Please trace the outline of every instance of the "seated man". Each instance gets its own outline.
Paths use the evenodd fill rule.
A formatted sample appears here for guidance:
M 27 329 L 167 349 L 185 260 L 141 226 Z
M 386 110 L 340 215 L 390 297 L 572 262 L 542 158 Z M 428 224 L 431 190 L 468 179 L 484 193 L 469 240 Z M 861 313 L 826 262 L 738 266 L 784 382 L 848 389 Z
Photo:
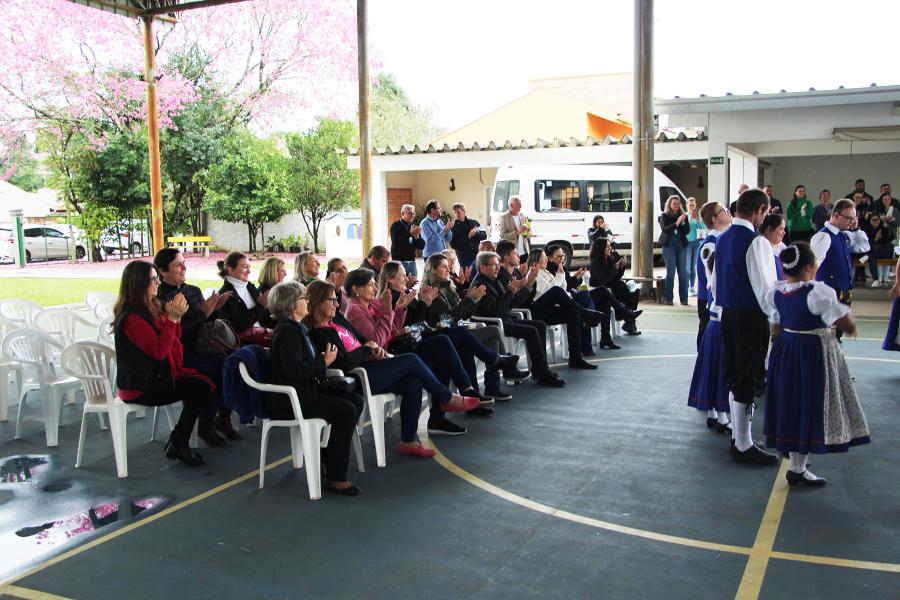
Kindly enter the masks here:
M 170 301 L 179 293 L 183 295 L 188 304 L 188 311 L 180 318 L 184 365 L 196 369 L 213 381 L 217 389 L 212 394 L 215 401 L 212 414 L 201 414 L 198 420 L 198 436 L 211 446 L 219 446 L 225 443 L 219 432 L 231 440 L 239 440 L 243 437 L 234 430 L 231 420 L 231 410 L 225 407 L 222 392 L 222 369 L 226 356 L 199 354 L 194 351 L 198 335 L 203 324 L 213 319 L 214 313 L 223 306 L 232 293 L 219 294 L 215 291 L 209 299 L 204 299 L 200 289 L 186 283 L 186 264 L 183 256 L 177 248 L 164 248 L 155 255 L 154 262 L 161 280 L 157 292 L 159 300 L 164 303 Z
M 362 261 L 359 267 L 372 270 L 375 274 L 376 278 L 380 275 L 381 269 L 387 262 L 391 261 L 392 257 L 390 252 L 385 246 L 377 245 L 371 248 L 366 259 Z
M 477 255 L 475 264 L 478 271 L 471 284 L 471 290 L 484 285 L 485 292 L 475 309 L 475 316 L 499 318 L 503 320 L 505 335 L 525 341 L 528 354 L 531 360 L 531 371 L 538 384 L 550 387 L 563 387 L 566 383 L 549 369 L 546 353 L 546 324 L 540 321 L 522 320 L 514 319 L 509 309 L 515 294 L 529 285 L 527 277 L 510 282 L 508 287 L 499 282 L 497 273 L 501 270 L 499 256 L 492 252 L 481 252 Z
M 534 249 L 529 252 L 529 277 L 532 282 L 537 282 L 539 278 L 542 283 L 533 289 L 529 282 L 527 294 L 517 294 L 514 298 L 514 306 L 529 309 L 533 318 L 548 324 L 566 324 L 569 347 L 569 368 L 596 369 L 597 366 L 584 361 L 582 357 L 581 336 L 583 326 L 596 327 L 602 320 L 603 314 L 594 310 L 583 308 L 574 302 L 563 288 L 550 285 L 547 280 L 553 278 L 546 270 L 546 257 L 541 249 Z M 501 240 L 497 245 L 502 267 L 497 279 L 506 286 L 511 281 L 523 277 L 518 269 L 519 257 L 515 246 L 507 240 Z M 540 277 L 541 271 L 545 271 L 545 277 Z

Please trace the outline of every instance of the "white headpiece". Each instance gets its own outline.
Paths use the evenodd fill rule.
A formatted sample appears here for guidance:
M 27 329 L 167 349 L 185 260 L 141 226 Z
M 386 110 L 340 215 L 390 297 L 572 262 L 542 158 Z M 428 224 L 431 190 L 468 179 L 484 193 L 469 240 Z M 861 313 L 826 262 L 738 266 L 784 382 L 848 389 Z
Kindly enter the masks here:
M 795 256 L 791 262 L 787 262 L 783 260 L 783 267 L 786 269 L 791 269 L 797 266 L 799 262 L 800 256 L 799 248 L 795 245 L 791 245 L 784 250 L 793 250 Z M 784 254 L 784 251 L 781 253 Z

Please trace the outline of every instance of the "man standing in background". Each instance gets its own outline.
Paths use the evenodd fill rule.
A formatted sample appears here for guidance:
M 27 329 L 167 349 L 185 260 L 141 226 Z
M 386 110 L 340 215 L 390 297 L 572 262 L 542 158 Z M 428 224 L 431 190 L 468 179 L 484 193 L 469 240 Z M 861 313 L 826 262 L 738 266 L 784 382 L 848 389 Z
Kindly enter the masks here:
M 392 224 L 390 228 L 391 246 L 390 251 L 394 260 L 400 261 L 403 265 L 407 274 L 417 277 L 416 250 L 424 249 L 425 241 L 421 236 L 422 231 L 420 226 L 414 224 L 415 208 L 412 204 L 405 204 L 401 207 L 400 218 Z
M 465 211 L 465 205 L 457 202 L 453 207 L 455 223 L 451 230 L 451 248 L 456 251 L 461 273 L 474 264 L 480 242 L 487 238 L 486 232 L 482 230 L 479 222 L 468 218 Z
M 451 231 L 456 221 L 451 217 L 445 225 L 441 219 L 441 206 L 437 200 L 433 199 L 426 204 L 425 208 L 426 216 L 421 223 L 421 235 L 425 240 L 425 244 L 423 252 L 423 257 L 427 259 L 430 255 L 442 252 L 446 247 L 447 243 L 451 241 L 453 235 Z

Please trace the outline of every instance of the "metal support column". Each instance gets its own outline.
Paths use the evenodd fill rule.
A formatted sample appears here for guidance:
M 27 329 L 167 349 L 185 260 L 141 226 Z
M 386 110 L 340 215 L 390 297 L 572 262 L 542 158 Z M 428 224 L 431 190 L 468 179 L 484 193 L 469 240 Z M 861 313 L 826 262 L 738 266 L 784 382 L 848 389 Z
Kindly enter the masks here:
M 654 136 L 652 70 L 653 0 L 634 0 L 634 49 L 635 53 L 634 82 L 633 167 L 632 213 L 633 217 L 632 274 L 640 277 L 652 277 L 653 267 L 654 195 Z
M 367 0 L 357 0 L 358 67 L 359 105 L 359 144 L 360 172 L 360 196 L 362 240 L 362 256 L 366 255 L 373 244 L 372 233 L 371 192 L 371 151 L 370 128 L 369 68 L 367 54 Z
M 153 249 L 154 253 L 165 247 L 163 228 L 163 212 L 160 167 L 156 73 L 155 44 L 153 32 L 153 16 L 144 16 L 145 79 L 146 83 L 147 111 L 148 143 L 151 202 Z

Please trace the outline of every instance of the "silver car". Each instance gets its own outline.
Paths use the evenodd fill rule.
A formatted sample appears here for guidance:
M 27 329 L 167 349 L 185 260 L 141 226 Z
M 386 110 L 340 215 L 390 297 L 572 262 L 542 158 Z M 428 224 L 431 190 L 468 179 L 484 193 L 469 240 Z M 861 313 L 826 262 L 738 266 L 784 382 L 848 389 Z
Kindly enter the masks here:
M 75 235 L 74 240 L 70 237 L 67 226 L 47 225 L 23 225 L 23 234 L 26 262 L 69 257 L 73 247 L 77 259 L 83 258 L 86 254 L 86 245 L 78 234 L 78 230 L 72 228 Z M 11 224 L 0 225 L 0 262 L 7 262 L 15 257 L 12 230 Z

